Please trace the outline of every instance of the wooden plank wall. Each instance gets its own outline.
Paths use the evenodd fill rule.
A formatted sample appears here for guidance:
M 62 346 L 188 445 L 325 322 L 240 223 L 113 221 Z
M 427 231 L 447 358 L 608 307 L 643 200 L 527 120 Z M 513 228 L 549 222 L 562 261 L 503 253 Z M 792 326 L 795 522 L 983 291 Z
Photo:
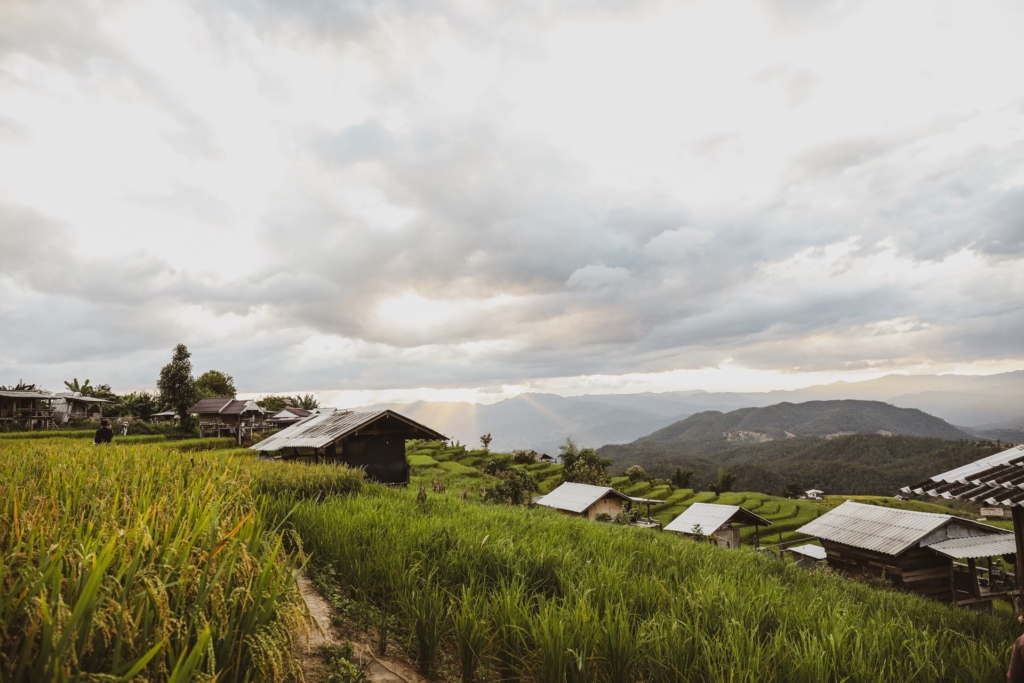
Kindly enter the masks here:
M 913 548 L 897 556 L 893 556 L 823 540 L 822 544 L 826 551 L 828 565 L 848 575 L 886 578 L 897 588 L 922 595 L 940 601 L 949 602 L 953 600 L 951 585 L 952 561 L 926 548 Z

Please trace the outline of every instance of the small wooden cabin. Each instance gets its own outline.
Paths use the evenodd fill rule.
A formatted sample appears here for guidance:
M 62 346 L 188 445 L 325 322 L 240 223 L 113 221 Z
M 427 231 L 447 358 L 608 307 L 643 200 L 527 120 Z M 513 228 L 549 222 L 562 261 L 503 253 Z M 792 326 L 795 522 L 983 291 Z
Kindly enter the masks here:
M 73 419 L 99 419 L 102 415 L 102 405 L 112 403 L 110 400 L 81 395 L 80 393 L 66 393 L 55 394 L 51 402 L 54 410 L 54 422 L 58 425 L 63 425 Z
M 980 586 L 977 560 L 1011 554 L 1016 550 L 1013 533 L 972 520 L 947 515 L 896 509 L 847 501 L 797 530 L 801 534 L 817 537 L 825 550 L 828 565 L 848 575 L 883 576 L 897 588 L 939 601 L 991 610 L 991 599 L 1008 595 L 990 582 L 987 587 Z M 989 575 L 995 573 L 989 561 Z
M 390 410 L 359 412 L 338 410 L 334 412 L 313 415 L 250 447 L 264 457 L 311 462 L 333 462 L 364 469 L 368 478 L 384 484 L 408 484 L 410 468 L 405 453 L 405 441 L 415 439 L 446 441 L 446 436 Z
M 805 568 L 812 568 L 817 567 L 818 563 L 827 559 L 827 554 L 823 547 L 810 544 L 805 544 L 784 549 L 783 553 L 788 553 L 795 563 Z
M 600 514 L 607 514 L 614 518 L 621 513 L 627 503 L 632 503 L 632 498 L 611 488 L 578 483 L 567 482 L 560 485 L 549 494 L 534 499 L 534 504 L 555 509 L 564 515 L 586 517 L 593 520 Z
M 246 430 L 257 429 L 263 425 L 265 413 L 254 401 L 237 399 L 230 397 L 202 398 L 189 409 L 189 413 L 198 416 L 200 436 L 213 433 L 219 436 L 223 433 L 237 435 L 239 429 Z
M 747 527 L 763 527 L 771 526 L 771 522 L 741 507 L 697 502 L 692 504 L 677 517 L 664 527 L 664 531 L 670 531 L 693 538 L 700 537 L 711 539 L 721 548 L 740 549 L 740 529 Z

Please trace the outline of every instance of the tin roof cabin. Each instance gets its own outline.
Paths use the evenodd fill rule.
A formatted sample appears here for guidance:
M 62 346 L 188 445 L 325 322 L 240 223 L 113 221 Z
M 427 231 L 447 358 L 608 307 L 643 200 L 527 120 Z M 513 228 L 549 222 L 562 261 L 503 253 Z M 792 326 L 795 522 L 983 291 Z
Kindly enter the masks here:
M 555 509 L 564 515 L 586 517 L 593 520 L 600 514 L 607 514 L 614 518 L 623 511 L 624 505 L 632 500 L 630 497 L 611 488 L 584 484 L 567 482 L 562 484 L 546 495 L 534 499 L 534 504 Z
M 693 538 L 702 537 L 711 539 L 720 547 L 732 549 L 740 549 L 740 529 L 753 526 L 755 528 L 771 526 L 771 522 L 741 507 L 697 502 L 692 504 L 663 529 Z M 755 540 L 755 546 L 760 544 Z
M 201 437 L 211 433 L 219 436 L 224 433 L 240 436 L 240 430 L 250 430 L 261 427 L 264 422 L 265 411 L 253 401 L 237 399 L 230 397 L 202 398 L 189 409 L 189 413 L 198 416 L 199 428 Z
M 6 427 L 14 425 L 31 429 L 46 429 L 55 427 L 52 403 L 54 396 L 37 391 L 11 390 L 0 390 L 0 427 Z
M 828 565 L 850 576 L 884 576 L 897 588 L 939 601 L 990 611 L 992 598 L 1007 597 L 1014 587 L 993 567 L 992 558 L 1015 553 L 1014 534 L 973 520 L 946 515 L 890 508 L 847 501 L 800 528 L 797 532 L 818 538 L 825 551 Z M 988 558 L 988 578 L 981 582 L 977 560 Z
M 408 484 L 410 468 L 405 452 L 405 441 L 415 439 L 447 441 L 447 437 L 440 433 L 390 410 L 359 412 L 338 410 L 333 412 L 312 415 L 252 446 L 251 450 L 258 451 L 262 457 L 309 462 L 331 462 L 364 469 L 368 478 L 380 483 L 401 485 Z

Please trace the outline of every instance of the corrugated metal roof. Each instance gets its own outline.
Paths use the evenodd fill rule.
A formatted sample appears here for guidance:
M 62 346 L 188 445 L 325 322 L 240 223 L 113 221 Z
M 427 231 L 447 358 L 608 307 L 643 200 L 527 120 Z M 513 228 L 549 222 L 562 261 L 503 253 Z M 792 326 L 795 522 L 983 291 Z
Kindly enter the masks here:
M 825 560 L 827 556 L 825 549 L 823 547 L 810 544 L 807 544 L 785 549 L 787 551 L 810 557 L 816 560 Z
M 1016 553 L 1014 534 L 1008 533 L 956 538 L 929 545 L 929 548 L 946 556 L 955 559 L 989 557 Z
M 664 527 L 664 530 L 687 534 L 695 534 L 695 527 L 699 525 L 702 535 L 712 535 L 728 522 L 733 521 L 744 524 L 752 524 L 760 526 L 770 526 L 771 522 L 741 507 L 737 506 L 703 503 L 693 503 L 677 517 Z
M 0 396 L 7 398 L 26 398 L 49 399 L 55 398 L 54 396 L 49 394 L 45 394 L 35 391 L 24 391 L 4 390 L 0 390 Z
M 213 414 L 218 413 L 236 399 L 229 397 L 215 397 L 213 398 L 204 398 L 199 400 L 189 409 L 188 413 L 199 414 Z
M 1024 505 L 1024 444 L 981 459 L 967 465 L 942 473 L 922 482 L 900 489 L 904 493 L 1006 506 Z
M 923 540 L 932 533 L 953 521 L 960 525 L 973 527 L 988 533 L 1004 533 L 1000 529 L 973 521 L 948 515 L 896 509 L 847 501 L 800 528 L 796 532 L 855 547 L 891 555 L 898 555 Z
M 562 484 L 550 493 L 534 501 L 539 505 L 577 513 L 583 512 L 610 493 L 623 500 L 629 500 L 631 498 L 609 487 L 602 487 L 584 484 L 567 482 Z
M 419 433 L 415 438 L 425 438 L 437 440 L 448 440 L 444 435 L 396 413 L 389 410 L 364 412 L 338 411 L 328 414 L 313 415 L 298 422 L 252 446 L 251 450 L 262 451 L 276 451 L 285 448 L 321 448 L 339 440 L 380 419 L 396 419 L 415 429 Z
M 235 399 L 221 410 L 221 414 L 229 415 L 234 414 L 242 414 L 248 412 L 264 412 L 262 408 L 253 401 L 249 400 L 249 401 Z

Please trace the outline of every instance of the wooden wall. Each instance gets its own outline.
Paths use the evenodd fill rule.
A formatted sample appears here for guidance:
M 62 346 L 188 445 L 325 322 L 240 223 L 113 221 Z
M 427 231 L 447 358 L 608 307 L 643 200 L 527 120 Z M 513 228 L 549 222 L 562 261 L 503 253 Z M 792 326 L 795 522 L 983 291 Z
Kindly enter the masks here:
M 897 557 L 823 540 L 822 544 L 826 551 L 828 565 L 848 575 L 879 577 L 884 575 L 895 587 L 940 601 L 952 602 L 952 560 L 926 548 L 913 547 Z

